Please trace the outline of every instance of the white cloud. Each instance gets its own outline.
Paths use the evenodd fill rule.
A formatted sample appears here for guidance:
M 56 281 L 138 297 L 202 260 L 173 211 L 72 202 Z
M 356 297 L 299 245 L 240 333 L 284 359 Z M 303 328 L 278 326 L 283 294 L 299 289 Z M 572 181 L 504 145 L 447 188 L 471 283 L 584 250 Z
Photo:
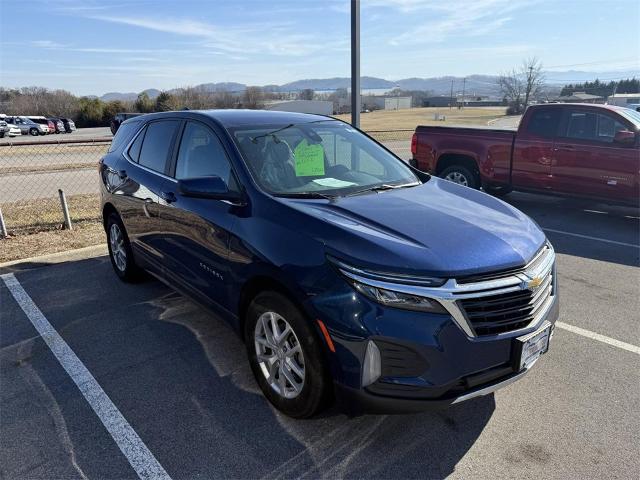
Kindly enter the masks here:
M 267 54 L 281 56 L 301 56 L 324 50 L 335 48 L 339 50 L 346 46 L 346 41 L 331 41 L 327 42 L 308 33 L 299 33 L 291 22 L 278 22 L 247 23 L 242 26 L 227 25 L 223 27 L 191 19 L 163 19 L 147 17 L 130 17 L 99 15 L 90 15 L 88 18 L 182 36 L 193 37 L 201 40 L 200 47 L 211 50 L 231 54 L 231 57 L 240 58 L 237 54 Z

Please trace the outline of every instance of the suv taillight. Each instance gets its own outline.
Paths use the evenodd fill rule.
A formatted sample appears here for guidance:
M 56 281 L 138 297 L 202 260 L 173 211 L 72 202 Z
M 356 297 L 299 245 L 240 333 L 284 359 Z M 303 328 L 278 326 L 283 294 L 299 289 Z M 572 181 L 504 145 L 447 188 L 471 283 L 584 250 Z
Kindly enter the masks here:
M 413 133 L 411 141 L 411 152 L 414 158 L 417 152 L 417 133 Z

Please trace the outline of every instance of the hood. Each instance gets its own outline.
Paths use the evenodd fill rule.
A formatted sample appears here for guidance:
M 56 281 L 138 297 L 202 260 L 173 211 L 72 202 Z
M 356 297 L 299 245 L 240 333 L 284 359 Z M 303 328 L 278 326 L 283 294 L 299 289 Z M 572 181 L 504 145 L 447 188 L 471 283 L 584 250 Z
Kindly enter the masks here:
M 420 186 L 340 198 L 332 202 L 288 199 L 282 201 L 293 208 L 314 218 L 316 237 L 325 244 L 328 253 L 354 265 L 375 270 L 420 275 L 456 277 L 519 267 L 527 263 L 545 242 L 545 235 L 531 219 L 515 208 L 487 194 L 432 177 L 428 182 Z

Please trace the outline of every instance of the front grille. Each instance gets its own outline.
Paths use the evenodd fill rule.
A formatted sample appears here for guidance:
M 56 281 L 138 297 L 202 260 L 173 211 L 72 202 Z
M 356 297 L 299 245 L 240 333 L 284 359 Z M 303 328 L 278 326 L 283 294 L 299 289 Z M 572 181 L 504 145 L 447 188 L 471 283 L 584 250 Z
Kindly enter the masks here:
M 497 294 L 459 300 L 460 305 L 464 312 L 470 325 L 478 336 L 499 334 L 524 328 L 543 314 L 549 303 L 553 290 L 553 268 L 549 269 L 542 278 L 542 282 L 534 291 L 527 288 Z

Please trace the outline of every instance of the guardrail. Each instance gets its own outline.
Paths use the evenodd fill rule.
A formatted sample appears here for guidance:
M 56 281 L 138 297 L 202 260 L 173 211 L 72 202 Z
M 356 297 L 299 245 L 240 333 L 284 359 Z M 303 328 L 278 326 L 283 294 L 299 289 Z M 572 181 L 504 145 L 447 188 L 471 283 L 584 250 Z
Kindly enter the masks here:
M 111 142 L 111 138 L 27 141 L 0 143 L 0 217 L 4 219 L 5 230 L 10 234 L 30 233 L 35 231 L 62 228 L 72 222 L 94 222 L 100 218 L 97 175 L 96 170 L 99 159 L 106 153 Z M 372 137 L 383 144 L 405 161 L 410 158 L 410 141 L 413 130 L 378 130 L 366 132 Z M 65 196 L 69 222 L 65 222 L 64 207 L 59 200 Z

